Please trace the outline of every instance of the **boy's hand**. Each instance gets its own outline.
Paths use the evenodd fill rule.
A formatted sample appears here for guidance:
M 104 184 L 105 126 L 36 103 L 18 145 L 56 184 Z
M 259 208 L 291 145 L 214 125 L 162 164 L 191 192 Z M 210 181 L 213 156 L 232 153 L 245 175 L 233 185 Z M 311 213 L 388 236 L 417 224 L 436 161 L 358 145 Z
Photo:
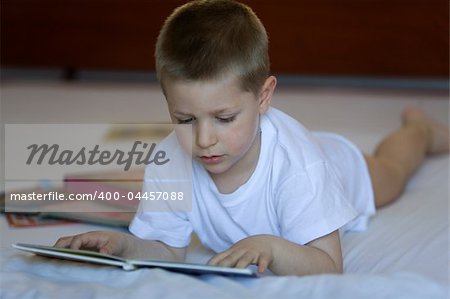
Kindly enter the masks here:
M 258 272 L 262 273 L 267 269 L 273 260 L 274 256 L 272 242 L 272 237 L 268 235 L 256 235 L 244 239 L 238 242 L 228 249 L 214 256 L 208 263 L 210 265 L 217 265 L 227 267 L 245 268 L 251 264 L 258 264 Z
M 93 250 L 97 251 L 101 253 L 114 255 L 119 256 L 125 256 L 126 251 L 130 245 L 128 241 L 128 236 L 124 233 L 104 231 L 95 231 L 72 236 L 62 237 L 55 243 L 54 247 L 76 249 L 82 249 Z
M 258 272 L 264 272 L 268 267 L 275 275 L 306 275 L 324 273 L 342 273 L 342 256 L 339 235 L 337 230 L 329 234 L 314 240 L 305 245 L 300 245 L 272 235 L 257 235 L 246 238 L 238 242 L 227 250 L 218 254 L 211 259 L 208 264 L 215 265 L 243 268 L 251 264 L 258 264 Z
M 77 235 L 64 237 L 63 237 L 58 240 L 53 247 L 76 249 L 84 249 L 97 251 L 101 253 L 113 255 L 128 258 L 154 259 L 169 260 L 184 260 L 186 253 L 186 248 L 177 248 L 169 246 L 161 242 L 152 240 L 144 240 L 127 233 L 104 231 L 93 231 Z

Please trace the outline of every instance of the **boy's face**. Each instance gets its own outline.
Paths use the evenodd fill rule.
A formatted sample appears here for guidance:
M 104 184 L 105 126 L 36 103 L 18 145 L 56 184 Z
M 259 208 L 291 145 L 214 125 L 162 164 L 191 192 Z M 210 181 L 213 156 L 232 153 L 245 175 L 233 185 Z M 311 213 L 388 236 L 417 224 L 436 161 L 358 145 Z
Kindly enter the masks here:
M 186 81 L 164 80 L 164 88 L 171 119 L 175 123 L 192 125 L 192 152 L 193 158 L 202 164 L 214 179 L 222 175 L 229 175 L 248 178 L 253 171 L 258 159 L 260 146 L 259 121 L 259 116 L 267 111 L 276 82 L 275 77 L 268 77 L 273 81 L 272 90 L 264 91 L 268 82 L 263 86 L 262 91 L 258 96 L 242 89 L 236 76 L 231 75 L 218 80 L 198 81 Z

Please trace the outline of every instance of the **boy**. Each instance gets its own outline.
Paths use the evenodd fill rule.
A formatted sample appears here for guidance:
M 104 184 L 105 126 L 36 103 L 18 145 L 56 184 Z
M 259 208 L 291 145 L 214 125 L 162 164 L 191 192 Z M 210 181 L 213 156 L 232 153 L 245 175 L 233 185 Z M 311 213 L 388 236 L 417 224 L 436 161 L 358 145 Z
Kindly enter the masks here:
M 173 123 L 192 124 L 193 188 L 193 209 L 186 213 L 150 213 L 139 210 L 129 229 L 136 237 L 128 234 L 108 232 L 93 232 L 61 238 L 55 243 L 56 247 L 87 248 L 106 253 L 130 257 L 184 260 L 192 231 L 196 232 L 203 244 L 219 253 L 208 262 L 213 265 L 240 267 L 256 264 L 260 273 L 268 269 L 279 275 L 302 275 L 320 273 L 341 273 L 343 267 L 338 229 L 364 230 L 366 222 L 379 206 L 389 204 L 400 195 L 409 177 L 421 163 L 426 154 L 449 152 L 449 129 L 431 120 L 419 109 L 411 108 L 404 111 L 402 128 L 392 134 L 381 143 L 373 156 L 364 156 L 347 140 L 337 135 L 310 133 L 297 122 L 282 112 L 270 107 L 271 99 L 276 86 L 276 78 L 269 75 L 268 41 L 265 29 L 249 7 L 233 1 L 218 0 L 214 1 L 193 1 L 175 10 L 164 24 L 157 42 L 156 51 L 157 71 Z

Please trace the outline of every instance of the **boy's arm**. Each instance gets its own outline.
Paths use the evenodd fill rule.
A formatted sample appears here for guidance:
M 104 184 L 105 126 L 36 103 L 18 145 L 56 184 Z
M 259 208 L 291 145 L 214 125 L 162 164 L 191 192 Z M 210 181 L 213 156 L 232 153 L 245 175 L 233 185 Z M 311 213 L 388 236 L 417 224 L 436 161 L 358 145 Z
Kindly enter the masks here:
M 246 267 L 251 264 L 258 264 L 258 272 L 263 272 L 268 267 L 274 274 L 281 275 L 306 275 L 324 273 L 342 273 L 343 268 L 342 263 L 342 256 L 338 230 L 319 238 L 311 242 L 304 246 L 296 244 L 281 238 L 269 235 L 260 235 L 249 237 L 240 241 L 227 250 L 217 255 L 210 260 L 209 264 L 236 267 Z
M 146 240 L 138 238 L 133 235 L 126 233 L 103 231 L 94 231 L 72 236 L 62 237 L 55 243 L 54 247 L 77 249 L 83 249 L 94 250 L 102 253 L 114 255 L 127 258 L 144 259 L 157 259 L 181 261 L 185 259 L 186 247 L 182 248 L 178 248 L 167 245 L 162 242 L 150 240 Z
M 180 248 L 170 246 L 160 241 L 146 240 L 141 239 L 132 235 L 127 235 L 131 239 L 130 242 L 129 249 L 124 253 L 124 257 L 130 258 L 149 259 L 157 259 L 179 261 L 184 261 L 186 254 L 186 247 Z

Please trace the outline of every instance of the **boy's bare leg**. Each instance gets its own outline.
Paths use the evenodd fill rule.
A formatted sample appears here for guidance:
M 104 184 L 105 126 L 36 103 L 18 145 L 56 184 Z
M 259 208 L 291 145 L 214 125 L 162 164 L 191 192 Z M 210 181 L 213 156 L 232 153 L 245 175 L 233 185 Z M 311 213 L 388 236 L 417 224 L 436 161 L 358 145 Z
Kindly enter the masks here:
M 375 201 L 377 208 L 388 204 L 395 200 L 402 192 L 409 178 L 420 165 L 426 155 L 444 153 L 449 151 L 449 138 L 450 132 L 448 127 L 432 119 L 422 110 L 418 108 L 407 108 L 403 111 L 402 118 L 403 124 L 401 128 L 387 137 L 381 142 L 372 156 L 365 155 L 371 177 L 375 195 Z

